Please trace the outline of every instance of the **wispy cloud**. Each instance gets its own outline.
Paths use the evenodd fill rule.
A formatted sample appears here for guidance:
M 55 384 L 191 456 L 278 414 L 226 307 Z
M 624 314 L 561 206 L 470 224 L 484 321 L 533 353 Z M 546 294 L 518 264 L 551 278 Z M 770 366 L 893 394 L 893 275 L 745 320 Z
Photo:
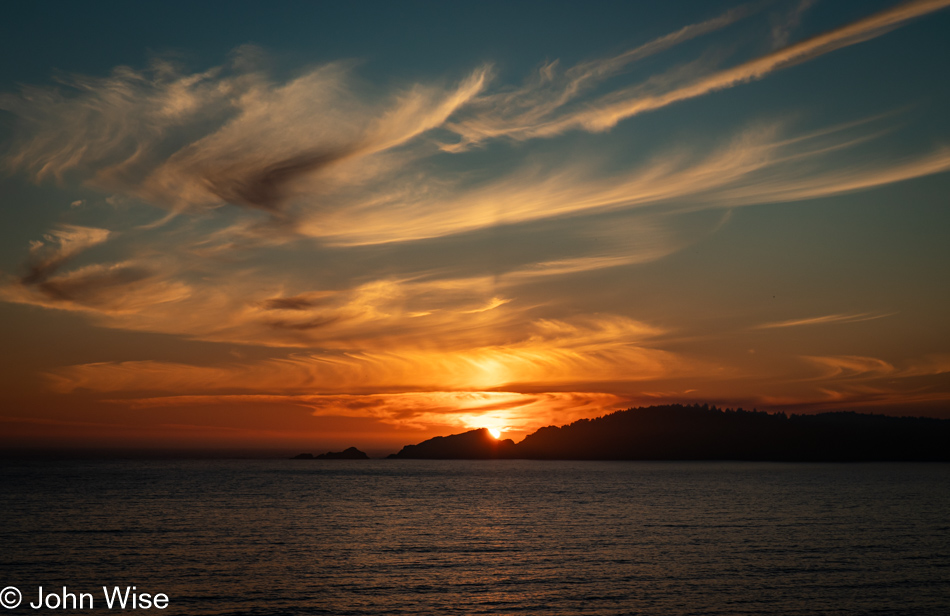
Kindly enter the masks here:
M 652 161 L 604 176 L 596 159 L 542 159 L 507 167 L 507 174 L 480 180 L 470 167 L 460 172 L 436 149 L 432 129 L 443 127 L 461 134 L 460 146 L 503 137 L 552 137 L 574 127 L 598 132 L 638 113 L 763 77 L 779 69 L 879 35 L 912 19 L 947 6 L 950 0 L 919 0 L 905 3 L 728 69 L 696 76 L 693 69 L 658 75 L 635 87 L 616 86 L 593 98 L 591 88 L 638 60 L 739 21 L 757 9 L 744 5 L 707 21 L 688 26 L 616 56 L 582 63 L 563 71 L 549 64 L 531 82 L 513 90 L 492 83 L 491 69 L 481 66 L 452 84 L 415 83 L 375 92 L 358 81 L 353 63 L 336 62 L 312 68 L 285 82 L 275 81 L 259 68 L 253 48 L 239 48 L 230 64 L 197 73 L 185 73 L 169 63 L 157 62 L 146 72 L 120 66 L 107 78 L 75 77 L 59 89 L 27 88 L 19 95 L 0 96 L 0 106 L 19 116 L 19 132 L 5 161 L 8 167 L 30 173 L 36 180 L 77 178 L 96 188 L 176 212 L 199 212 L 230 204 L 266 213 L 273 225 L 251 217 L 231 230 L 277 242 L 301 235 L 342 246 L 418 241 L 504 225 L 688 200 L 715 207 L 807 199 L 864 189 L 949 170 L 950 156 L 945 148 L 902 161 L 863 162 L 850 167 L 840 161 L 817 171 L 804 167 L 872 136 L 811 147 L 825 133 L 782 139 L 778 124 L 751 127 L 708 156 L 685 147 L 655 155 Z
M 799 26 L 806 11 L 812 6 L 817 3 L 817 0 L 799 0 L 788 13 L 773 21 L 772 34 L 773 47 L 780 48 L 786 46 L 793 30 Z
M 894 366 L 887 362 L 878 358 L 848 355 L 850 356 L 811 356 L 803 358 L 825 370 L 821 378 L 827 379 L 836 378 L 875 377 L 885 376 L 894 374 L 896 370 Z
M 730 68 L 692 77 L 678 69 L 664 76 L 655 76 L 643 84 L 614 91 L 579 108 L 567 110 L 562 113 L 528 114 L 511 114 L 510 104 L 488 109 L 471 120 L 459 120 L 449 126 L 463 138 L 459 145 L 448 147 L 454 149 L 492 137 L 506 137 L 521 139 L 551 137 L 573 129 L 604 131 L 631 117 L 714 92 L 761 79 L 776 71 L 810 60 L 838 49 L 875 38 L 915 18 L 950 6 L 950 0 L 914 0 L 880 12 L 830 31 L 784 47 L 773 52 Z M 527 104 L 533 92 L 527 89 L 523 94 Z M 604 65 L 613 66 L 614 62 L 607 60 Z
M 506 431 L 529 432 L 545 425 L 560 424 L 614 410 L 624 402 L 622 398 L 612 394 L 596 392 L 558 392 L 528 393 L 489 391 L 428 391 L 356 395 L 230 395 L 174 396 L 112 400 L 117 404 L 133 409 L 249 405 L 289 405 L 310 409 L 313 415 L 328 416 L 374 418 L 389 424 L 405 428 L 420 428 L 436 425 L 449 427 L 454 430 L 493 427 Z
M 774 202 L 800 201 L 855 192 L 935 174 L 950 171 L 950 148 L 942 147 L 932 152 L 909 160 L 869 163 L 819 172 L 808 176 L 800 175 L 798 181 L 794 180 L 794 172 L 783 178 L 750 178 L 748 185 L 731 187 L 721 191 L 717 197 L 723 202 L 739 205 L 747 205 Z
M 298 228 L 300 232 L 340 246 L 412 241 L 473 231 L 477 229 L 600 212 L 641 209 L 662 204 L 671 212 L 809 199 L 858 191 L 950 170 L 950 149 L 944 148 L 906 161 L 861 161 L 849 165 L 845 154 L 877 136 L 852 123 L 790 137 L 782 123 L 761 123 L 748 128 L 705 155 L 685 146 L 656 155 L 652 160 L 613 176 L 603 176 L 589 163 L 568 162 L 550 167 L 530 166 L 472 188 L 452 183 L 451 176 L 435 181 L 415 177 L 413 188 L 384 195 L 371 192 L 346 206 L 318 209 L 303 216 Z
M 820 56 L 835 50 L 875 38 L 912 19 L 950 6 L 950 0 L 917 0 L 899 5 L 825 33 L 785 47 L 774 52 L 732 68 L 717 72 L 681 87 L 651 96 L 636 96 L 630 99 L 598 107 L 566 120 L 563 126 L 578 125 L 591 130 L 604 130 L 629 117 L 713 92 L 763 78 L 771 73 Z
M 253 260 L 270 246 L 243 223 L 205 234 L 202 227 L 141 231 L 122 259 L 89 264 L 64 273 L 62 266 L 88 248 L 105 241 L 110 232 L 90 227 L 57 227 L 43 243 L 35 244 L 30 277 L 7 281 L 2 290 L 4 300 L 88 313 L 101 325 L 220 342 L 285 347 L 331 349 L 355 354 L 396 353 L 383 362 L 420 368 L 425 361 L 450 362 L 442 376 L 461 375 L 496 386 L 509 381 L 488 379 L 477 369 L 463 369 L 494 355 L 514 350 L 501 364 L 512 381 L 518 373 L 528 382 L 539 377 L 523 368 L 531 362 L 524 348 L 506 346 L 544 320 L 564 320 L 560 299 L 548 298 L 544 307 L 523 300 L 525 287 L 547 279 L 660 259 L 703 235 L 675 232 L 677 213 L 823 195 L 950 168 L 950 157 L 935 157 L 914 164 L 815 168 L 822 156 L 866 141 L 863 122 L 786 138 L 780 125 L 766 124 L 749 129 L 708 154 L 697 155 L 684 149 L 655 157 L 631 173 L 604 178 L 583 167 L 569 164 L 564 172 L 544 177 L 523 172 L 470 189 L 447 190 L 420 200 L 338 209 L 334 215 L 317 213 L 299 225 L 300 230 L 335 245 L 332 259 L 349 259 L 372 246 L 393 243 L 419 245 L 419 257 L 390 259 L 381 256 L 341 273 L 310 267 L 310 247 L 277 240 L 284 262 L 297 264 L 297 271 Z M 494 235 L 479 237 L 476 232 L 505 225 L 516 229 L 511 245 L 519 248 L 496 264 L 483 250 Z M 884 317 L 860 313 L 827 315 L 759 325 L 762 330 Z M 425 250 L 423 238 L 449 236 L 454 247 L 465 232 L 475 235 L 455 258 L 446 243 Z M 460 352 L 454 360 L 417 353 L 421 341 L 440 341 L 439 353 Z M 541 221 L 563 221 L 541 229 L 546 237 L 531 248 L 529 227 L 521 225 Z M 614 360 L 650 366 L 633 351 Z M 251 262 L 228 265 L 228 255 L 243 252 Z M 615 211 L 625 218 L 581 219 Z M 564 247 L 573 234 L 583 239 L 570 251 Z M 570 358 L 562 354 L 551 365 L 569 366 Z M 603 361 L 603 374 L 615 374 Z M 579 375 L 594 371 L 578 366 Z M 710 220 L 713 231 L 722 221 Z
M 878 358 L 861 356 L 807 356 L 803 358 L 808 362 L 821 367 L 825 369 L 819 378 L 826 379 L 871 379 L 881 377 L 887 377 L 893 379 L 901 379 L 941 375 L 950 372 L 950 355 L 944 354 L 931 354 L 926 356 L 906 362 L 903 367 L 896 366 L 891 363 Z
M 10 302 L 28 304 L 63 310 L 86 312 L 102 319 L 104 324 L 115 325 L 109 318 L 140 314 L 146 311 L 154 311 L 160 304 L 183 300 L 191 294 L 190 288 L 183 282 L 165 279 L 157 269 L 145 263 L 123 262 L 107 265 L 91 265 L 53 276 L 48 276 L 41 281 L 12 283 L 0 287 L 0 299 Z
M 448 129 L 458 134 L 462 139 L 457 143 L 441 145 L 445 151 L 458 152 L 483 142 L 502 137 L 522 139 L 548 134 L 542 127 L 557 122 L 557 118 L 572 111 L 571 104 L 594 87 L 640 60 L 667 50 L 692 39 L 726 27 L 755 12 L 758 7 L 748 4 L 730 10 L 712 19 L 684 27 L 615 56 L 581 63 L 562 71 L 557 60 L 545 64 L 521 87 L 511 91 L 486 94 L 474 98 L 467 107 L 465 117 L 447 125 Z
M 162 303 L 176 301 L 187 297 L 190 292 L 188 286 L 179 281 L 170 280 L 162 274 L 154 258 L 150 263 L 143 259 L 124 261 L 116 263 L 93 263 L 66 271 L 61 270 L 86 250 L 106 242 L 113 234 L 106 229 L 73 225 L 59 225 L 38 240 L 31 242 L 29 259 L 26 264 L 27 273 L 20 277 L 0 281 L 0 300 L 73 311 L 81 311 L 100 316 L 140 313 Z
M 557 305 L 542 309 L 533 301 L 514 301 L 524 287 L 540 280 L 653 259 L 661 248 L 653 244 L 664 236 L 649 225 L 623 233 L 623 237 L 607 245 L 596 235 L 597 250 L 615 251 L 615 256 L 571 258 L 536 262 L 539 255 L 531 250 L 517 252 L 498 266 L 471 252 L 481 249 L 478 241 L 453 256 L 440 247 L 424 248 L 418 257 L 390 259 L 384 253 L 339 272 L 309 267 L 312 253 L 307 245 L 278 246 L 280 258 L 293 265 L 277 269 L 257 259 L 268 247 L 254 246 L 234 259 L 208 254 L 203 234 L 192 235 L 186 224 L 174 229 L 129 232 L 105 257 L 127 256 L 119 260 L 108 259 L 27 279 L 9 278 L 0 285 L 0 294 L 5 301 L 84 312 L 95 317 L 97 324 L 120 329 L 177 335 L 208 341 L 299 348 L 315 347 L 351 350 L 387 350 L 428 338 L 459 349 L 509 340 L 511 332 L 525 332 L 524 319 L 559 318 Z M 50 255 L 80 254 L 74 238 L 65 253 L 58 248 Z M 329 252 L 333 259 L 352 258 L 352 250 Z M 563 248 L 550 247 L 546 254 L 571 254 Z M 197 240 L 199 258 L 189 248 L 190 238 Z M 168 245 L 179 246 L 175 251 L 162 248 Z M 39 255 L 47 244 L 37 245 Z M 435 264 L 430 255 L 440 255 Z
M 891 316 L 896 313 L 881 314 L 867 313 L 856 313 L 852 314 L 835 314 L 773 322 L 761 324 L 754 327 L 754 329 L 775 329 L 835 323 L 854 323 L 874 320 Z
M 338 66 L 320 69 L 286 84 L 251 92 L 237 99 L 240 103 L 239 114 L 215 132 L 178 151 L 145 178 L 142 189 L 143 195 L 179 208 L 199 204 L 211 206 L 225 203 L 249 206 L 272 212 L 280 211 L 292 194 L 295 182 L 303 178 L 317 176 L 323 170 L 351 159 L 366 157 L 401 145 L 437 126 L 484 87 L 487 78 L 486 69 L 477 70 L 454 89 L 418 85 L 398 93 L 381 105 L 359 100 L 348 90 L 346 75 Z
M 0 107 L 20 116 L 19 137 L 5 162 L 9 168 L 30 172 L 36 180 L 64 180 L 69 173 L 100 189 L 121 192 L 156 205 L 178 211 L 229 204 L 246 206 L 274 213 L 280 212 L 299 178 L 314 175 L 345 160 L 364 157 L 399 146 L 441 123 L 482 89 L 487 82 L 487 68 L 478 69 L 454 87 L 417 84 L 374 101 L 357 95 L 347 65 L 338 63 L 318 67 L 286 83 L 274 83 L 253 66 L 254 49 L 241 48 L 231 65 L 185 75 L 169 63 L 157 62 L 146 73 L 119 66 L 108 78 L 75 77 L 66 83 L 72 95 L 64 95 L 60 89 L 26 88 L 20 96 L 0 96 Z
M 907 414 L 924 405 L 944 404 L 950 400 L 950 394 L 939 383 L 940 376 L 950 371 L 950 358 L 943 353 L 895 362 L 875 357 L 853 355 L 805 356 L 801 358 L 810 366 L 820 372 L 798 383 L 793 393 L 782 395 L 762 394 L 756 403 L 776 409 L 806 410 L 811 409 L 826 410 L 839 408 L 850 409 L 876 407 L 886 407 L 888 413 Z
M 38 240 L 31 242 L 27 273 L 21 278 L 21 282 L 26 285 L 41 283 L 54 273 L 62 266 L 85 250 L 106 241 L 110 234 L 109 230 L 105 229 L 72 225 L 60 225 L 44 235 L 43 240 Z
M 301 393 L 315 390 L 324 392 L 387 391 L 414 389 L 492 389 L 512 385 L 555 385 L 616 380 L 642 380 L 665 377 L 684 371 L 703 369 L 699 362 L 691 362 L 669 352 L 650 348 L 642 343 L 659 331 L 623 317 L 604 317 L 563 321 L 542 320 L 532 323 L 518 338 L 505 344 L 500 341 L 513 335 L 512 331 L 498 332 L 498 342 L 479 346 L 459 333 L 462 340 L 450 339 L 448 349 L 437 343 L 426 347 L 419 339 L 419 335 L 386 337 L 378 333 L 370 341 L 360 340 L 350 348 L 334 353 L 292 355 L 286 358 L 215 366 L 205 366 L 149 361 L 97 363 L 66 367 L 49 375 L 58 391 L 136 392 L 148 391 L 210 393 L 277 391 Z M 474 332 L 481 337 L 486 334 L 485 328 Z

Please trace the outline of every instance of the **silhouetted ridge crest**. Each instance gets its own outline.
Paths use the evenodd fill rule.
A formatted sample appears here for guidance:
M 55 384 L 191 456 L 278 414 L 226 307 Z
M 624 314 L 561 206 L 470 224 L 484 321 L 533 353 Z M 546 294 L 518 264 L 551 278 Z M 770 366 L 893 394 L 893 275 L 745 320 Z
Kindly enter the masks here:
M 399 452 L 387 457 L 392 458 L 421 459 L 486 459 L 511 458 L 515 447 L 514 442 L 510 439 L 499 440 L 494 438 L 487 429 L 482 428 L 455 435 L 432 438 L 416 445 L 407 445 Z
M 809 415 L 790 415 L 741 410 L 723 410 L 705 405 L 666 405 L 628 409 L 593 419 L 583 419 L 561 427 L 550 426 L 540 429 L 517 444 L 494 440 L 486 430 L 432 439 L 407 447 L 390 457 L 439 459 L 476 458 L 566 459 L 581 460 L 749 460 L 772 461 L 950 461 L 950 420 L 838 412 Z

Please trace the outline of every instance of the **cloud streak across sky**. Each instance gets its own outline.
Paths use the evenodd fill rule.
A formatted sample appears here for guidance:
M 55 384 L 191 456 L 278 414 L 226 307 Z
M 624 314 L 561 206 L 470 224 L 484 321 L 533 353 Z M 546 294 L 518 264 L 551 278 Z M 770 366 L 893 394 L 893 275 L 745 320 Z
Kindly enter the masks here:
M 793 349 L 795 334 L 826 328 L 862 327 L 902 312 L 866 297 L 844 306 L 796 306 L 720 330 L 676 319 L 626 289 L 644 267 L 674 260 L 714 241 L 739 209 L 839 197 L 950 171 L 950 149 L 939 141 L 895 152 L 887 147 L 910 112 L 887 108 L 847 120 L 811 121 L 787 110 L 760 112 L 690 138 L 671 130 L 663 140 L 630 140 L 624 131 L 644 114 L 765 79 L 850 46 L 871 41 L 948 6 L 950 0 L 915 0 L 794 40 L 820 3 L 800 2 L 770 14 L 773 26 L 753 56 L 723 67 L 735 48 L 716 41 L 769 11 L 764 3 L 738 6 L 617 52 L 571 65 L 548 60 L 519 85 L 506 84 L 497 65 L 463 66 L 449 77 L 369 83 L 361 75 L 361 61 L 337 58 L 275 77 L 266 53 L 252 45 L 236 48 L 225 64 L 196 72 L 159 58 L 143 71 L 119 64 L 105 77 L 74 76 L 0 96 L 0 108 L 15 117 L 13 138 L 2 160 L 9 173 L 70 192 L 68 214 L 27 246 L 17 272 L 3 274 L 0 298 L 5 302 L 80 313 L 97 327 L 269 351 L 267 358 L 208 363 L 136 358 L 54 365 L 42 374 L 59 394 L 114 396 L 136 409 L 245 402 L 304 406 L 318 415 L 364 416 L 417 427 L 459 410 L 445 425 L 476 426 L 478 419 L 522 430 L 661 395 L 682 400 L 703 395 L 775 405 L 811 404 L 847 390 L 864 400 L 852 377 L 941 378 L 941 371 L 919 369 L 931 348 L 904 358 L 905 369 L 866 353 L 790 351 L 772 364 L 756 364 L 758 336 L 771 336 Z M 595 278 L 624 291 L 623 301 L 571 290 Z M 725 338 L 734 335 L 732 356 L 715 355 L 696 341 Z M 908 393 L 875 381 L 880 401 Z M 723 382 L 757 394 L 723 395 Z M 810 382 L 808 394 L 786 392 Z
M 520 139 L 552 136 L 577 128 L 593 131 L 603 131 L 632 116 L 662 108 L 672 104 L 766 77 L 771 73 L 845 47 L 873 39 L 910 20 L 950 6 L 950 0 L 917 0 L 902 4 L 833 30 L 787 46 L 734 67 L 689 79 L 675 79 L 673 75 L 656 76 L 644 84 L 616 91 L 585 105 L 581 109 L 564 113 L 532 114 L 520 117 L 521 121 L 493 117 L 495 110 L 490 108 L 480 119 L 452 124 L 452 128 L 463 137 L 463 142 L 478 142 L 483 137 L 511 136 Z M 568 78 L 564 93 L 572 93 L 582 81 L 608 76 L 616 66 L 664 49 L 685 39 L 727 25 L 746 11 L 732 11 L 717 19 L 686 28 L 618 57 L 572 69 L 583 77 Z M 542 78 L 552 71 L 552 66 L 542 68 Z M 522 95 L 529 100 L 533 93 L 527 89 Z M 551 111 L 561 111 L 559 104 Z

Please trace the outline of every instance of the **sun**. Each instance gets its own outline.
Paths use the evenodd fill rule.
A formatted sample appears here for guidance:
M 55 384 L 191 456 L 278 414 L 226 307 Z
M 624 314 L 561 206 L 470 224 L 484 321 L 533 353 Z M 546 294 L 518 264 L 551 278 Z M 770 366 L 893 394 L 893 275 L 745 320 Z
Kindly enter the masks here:
M 487 428 L 489 432 L 495 439 L 499 439 L 501 435 L 501 431 L 499 429 L 495 428 Z

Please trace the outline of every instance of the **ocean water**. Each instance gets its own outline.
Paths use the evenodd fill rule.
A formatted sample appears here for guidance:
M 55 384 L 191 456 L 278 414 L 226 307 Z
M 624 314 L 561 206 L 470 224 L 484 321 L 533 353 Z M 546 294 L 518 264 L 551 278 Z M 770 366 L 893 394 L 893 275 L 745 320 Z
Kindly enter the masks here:
M 63 613 L 64 609 L 33 609 L 41 585 L 46 593 L 90 593 L 94 612 L 109 612 L 101 588 L 136 586 L 135 592 L 168 595 L 168 608 L 134 611 L 167 614 L 784 614 L 950 614 L 950 464 L 829 464 L 370 460 L 366 461 L 4 461 L 0 483 L 0 587 L 16 586 L 24 601 L 9 614 Z

